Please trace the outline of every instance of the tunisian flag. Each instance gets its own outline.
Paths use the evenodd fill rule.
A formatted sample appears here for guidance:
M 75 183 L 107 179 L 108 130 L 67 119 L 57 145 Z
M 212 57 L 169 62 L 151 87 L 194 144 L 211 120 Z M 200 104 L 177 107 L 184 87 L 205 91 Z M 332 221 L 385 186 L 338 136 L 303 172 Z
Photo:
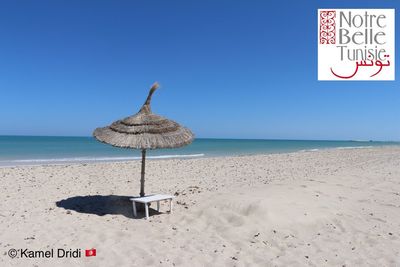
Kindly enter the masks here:
M 88 257 L 92 256 L 96 256 L 96 249 L 92 248 L 92 249 L 85 250 L 85 256 Z

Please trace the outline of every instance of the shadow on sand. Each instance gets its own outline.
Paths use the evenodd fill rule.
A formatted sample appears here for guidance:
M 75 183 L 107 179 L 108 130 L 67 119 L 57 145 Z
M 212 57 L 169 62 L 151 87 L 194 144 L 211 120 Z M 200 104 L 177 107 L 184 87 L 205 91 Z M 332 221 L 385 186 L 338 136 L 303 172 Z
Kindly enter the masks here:
M 141 208 L 142 207 L 138 207 L 138 217 L 133 217 L 132 203 L 130 200 L 131 196 L 122 196 L 110 195 L 106 196 L 98 195 L 93 195 L 89 196 L 78 196 L 72 197 L 62 200 L 56 202 L 56 206 L 68 210 L 73 210 L 80 213 L 94 214 L 99 216 L 110 215 L 122 215 L 128 218 L 132 218 L 139 219 L 144 217 L 143 212 L 140 212 Z M 152 215 L 159 214 L 156 210 L 149 209 L 149 214 Z

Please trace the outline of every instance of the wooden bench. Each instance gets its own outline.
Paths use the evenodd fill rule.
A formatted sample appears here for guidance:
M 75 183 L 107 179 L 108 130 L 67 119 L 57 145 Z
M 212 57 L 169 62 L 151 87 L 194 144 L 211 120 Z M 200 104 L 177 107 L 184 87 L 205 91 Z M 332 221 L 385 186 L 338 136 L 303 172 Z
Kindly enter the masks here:
M 172 200 L 174 197 L 175 196 L 167 195 L 156 194 L 154 195 L 150 195 L 142 197 L 132 198 L 129 199 L 133 202 L 133 213 L 134 217 L 137 217 L 136 202 L 141 203 L 143 203 L 145 206 L 145 211 L 146 219 L 150 218 L 149 217 L 148 204 L 152 202 L 157 202 L 157 210 L 159 213 L 160 205 L 160 201 L 165 200 L 169 200 L 170 207 L 170 211 L 168 212 L 172 213 Z

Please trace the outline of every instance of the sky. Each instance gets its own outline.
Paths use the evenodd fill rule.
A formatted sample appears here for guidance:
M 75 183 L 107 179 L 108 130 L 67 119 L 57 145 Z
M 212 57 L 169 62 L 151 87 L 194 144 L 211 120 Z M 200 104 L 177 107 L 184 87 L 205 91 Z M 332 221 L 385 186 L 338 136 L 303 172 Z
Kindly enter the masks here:
M 158 81 L 162 87 L 153 95 L 152 106 L 153 112 L 170 118 L 190 128 L 200 138 L 318 139 L 351 140 L 400 140 L 400 85 L 398 81 L 384 82 L 335 82 L 317 81 L 317 8 L 396 8 L 396 29 L 400 28 L 398 13 L 400 1 L 396 0 L 360 0 L 335 1 L 261 0 L 142 1 L 79 1 L 75 0 L 61 1 L 8 1 L 0 1 L 0 135 L 37 135 L 90 136 L 96 127 L 105 126 L 116 120 L 136 113 L 142 105 L 153 82 Z M 400 32 L 396 30 L 396 42 L 398 47 Z

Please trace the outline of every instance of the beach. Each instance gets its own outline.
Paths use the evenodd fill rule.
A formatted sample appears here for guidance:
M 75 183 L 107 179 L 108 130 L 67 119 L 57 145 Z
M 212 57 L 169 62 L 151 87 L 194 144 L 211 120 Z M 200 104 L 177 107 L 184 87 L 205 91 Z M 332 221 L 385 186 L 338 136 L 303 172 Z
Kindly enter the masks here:
M 161 214 L 151 208 L 150 219 L 134 218 L 129 197 L 139 195 L 140 161 L 6 167 L 0 168 L 1 189 L 0 196 L 0 226 L 1 266 L 238 266 L 400 266 L 400 146 L 383 147 L 332 149 L 275 154 L 185 159 L 151 160 L 146 161 L 146 194 L 161 193 L 175 195 L 173 214 L 167 214 L 168 203 L 161 204 Z M 81 249 L 81 257 L 28 258 L 23 255 L 12 258 L 7 254 L 10 249 L 39 251 L 58 250 L 64 251 Z M 85 249 L 96 249 L 96 256 L 85 257 Z

